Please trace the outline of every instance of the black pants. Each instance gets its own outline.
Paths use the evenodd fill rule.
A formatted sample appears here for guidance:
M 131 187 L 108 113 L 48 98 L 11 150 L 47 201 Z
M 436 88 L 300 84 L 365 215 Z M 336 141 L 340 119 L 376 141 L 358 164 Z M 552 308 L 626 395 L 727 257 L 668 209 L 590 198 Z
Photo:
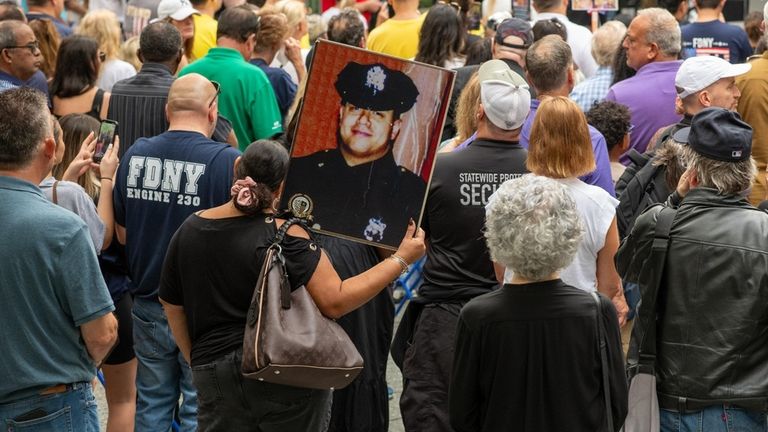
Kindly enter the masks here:
M 458 317 L 463 304 L 426 304 L 416 322 L 411 340 L 405 352 L 402 371 L 405 385 L 399 402 L 405 430 L 409 432 L 443 432 L 452 430 L 449 422 L 448 395 L 453 358 L 455 333 Z
M 218 359 L 211 363 L 192 367 L 193 381 L 197 389 L 198 411 L 198 432 L 217 431 L 228 431 L 281 432 L 291 431 L 322 432 L 327 429 L 330 415 L 331 394 L 329 390 L 306 389 L 275 384 L 244 378 L 241 374 L 242 350 L 237 350 Z

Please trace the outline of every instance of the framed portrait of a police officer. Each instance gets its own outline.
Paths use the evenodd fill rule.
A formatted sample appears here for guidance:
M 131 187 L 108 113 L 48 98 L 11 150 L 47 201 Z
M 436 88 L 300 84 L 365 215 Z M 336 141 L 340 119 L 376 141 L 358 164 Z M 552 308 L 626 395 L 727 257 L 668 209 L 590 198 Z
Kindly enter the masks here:
M 291 158 L 280 207 L 291 210 L 295 215 L 309 218 L 313 230 L 395 250 L 403 237 L 410 219 L 420 223 L 455 72 L 319 39 L 316 45 L 291 149 Z

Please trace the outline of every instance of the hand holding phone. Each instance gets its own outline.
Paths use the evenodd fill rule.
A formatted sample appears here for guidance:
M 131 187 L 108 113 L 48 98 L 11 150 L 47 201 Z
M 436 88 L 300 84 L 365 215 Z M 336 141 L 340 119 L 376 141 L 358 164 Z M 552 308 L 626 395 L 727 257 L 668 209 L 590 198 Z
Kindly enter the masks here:
M 99 164 L 103 158 L 108 147 L 113 143 L 118 123 L 112 120 L 103 120 L 100 125 L 100 129 L 97 138 L 95 150 L 93 156 L 93 162 Z

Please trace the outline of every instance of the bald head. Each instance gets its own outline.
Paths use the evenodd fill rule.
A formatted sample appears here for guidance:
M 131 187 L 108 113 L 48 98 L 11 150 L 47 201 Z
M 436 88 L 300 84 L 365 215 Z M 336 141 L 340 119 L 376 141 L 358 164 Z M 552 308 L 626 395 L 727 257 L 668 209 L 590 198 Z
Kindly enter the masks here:
M 202 115 L 207 113 L 210 104 L 213 100 L 216 93 L 214 85 L 207 79 L 200 74 L 192 73 L 179 78 L 175 80 L 170 89 L 168 97 L 168 109 L 169 113 L 193 112 Z
M 211 136 L 216 125 L 218 109 L 216 101 L 218 94 L 216 87 L 207 79 L 201 75 L 193 73 L 176 79 L 170 89 L 166 109 L 166 114 L 170 124 L 169 130 L 176 130 L 197 131 L 209 137 Z

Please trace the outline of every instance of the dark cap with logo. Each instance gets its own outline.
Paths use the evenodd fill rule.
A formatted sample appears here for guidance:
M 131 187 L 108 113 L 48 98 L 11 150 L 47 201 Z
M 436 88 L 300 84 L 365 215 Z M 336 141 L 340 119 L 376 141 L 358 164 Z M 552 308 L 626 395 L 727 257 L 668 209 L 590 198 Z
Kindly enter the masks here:
M 393 110 L 396 117 L 411 109 L 415 103 L 419 92 L 412 80 L 403 72 L 391 69 L 380 63 L 372 64 L 362 64 L 350 61 L 340 72 L 335 83 L 335 87 L 339 94 L 343 103 L 349 103 L 359 108 L 377 111 L 386 111 Z
M 681 143 L 687 143 L 693 150 L 701 155 L 714 160 L 729 162 L 737 162 L 749 159 L 751 154 L 752 140 L 752 128 L 740 118 L 739 114 L 722 108 L 706 108 L 694 116 L 690 127 L 681 129 L 672 136 L 674 140 Z
M 533 42 L 533 33 L 530 24 L 526 21 L 516 18 L 508 18 L 497 25 L 495 37 L 495 42 L 500 45 L 507 47 L 521 49 L 527 49 Z M 523 41 L 521 45 L 510 43 L 503 41 L 507 38 L 513 36 L 520 38 Z

